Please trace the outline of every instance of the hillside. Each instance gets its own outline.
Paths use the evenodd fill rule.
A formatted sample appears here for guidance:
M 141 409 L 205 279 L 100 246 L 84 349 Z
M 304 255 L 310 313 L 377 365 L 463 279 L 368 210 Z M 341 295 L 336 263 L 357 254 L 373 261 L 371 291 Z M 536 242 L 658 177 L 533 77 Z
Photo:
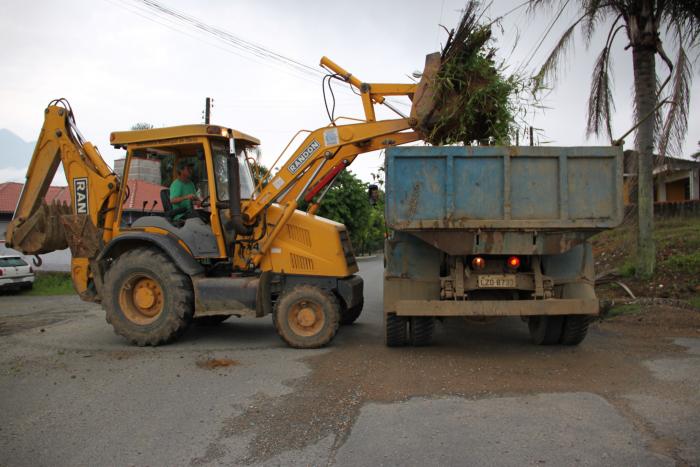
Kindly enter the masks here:
M 27 142 L 22 139 L 11 131 L 6 129 L 0 129 L 0 169 L 6 169 L 13 168 L 17 169 L 24 168 L 28 165 L 36 142 Z
M 633 221 L 627 222 L 619 228 L 596 235 L 592 240 L 596 261 L 596 272 L 601 275 L 607 272 L 613 273 L 612 277 L 624 283 L 639 297 L 655 297 L 685 300 L 700 308 L 700 218 L 656 220 L 655 231 L 657 268 L 655 274 L 648 280 L 641 280 L 634 277 L 634 269 L 636 245 L 635 226 Z M 612 283 L 596 287 L 601 298 L 612 298 L 626 295 L 622 288 Z

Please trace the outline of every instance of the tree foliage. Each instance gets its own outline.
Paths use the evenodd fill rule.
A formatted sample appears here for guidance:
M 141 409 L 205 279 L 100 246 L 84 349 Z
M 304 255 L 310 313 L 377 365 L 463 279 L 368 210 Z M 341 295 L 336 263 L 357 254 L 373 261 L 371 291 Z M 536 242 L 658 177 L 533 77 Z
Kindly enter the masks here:
M 655 266 L 655 247 L 653 237 L 653 161 L 655 149 L 662 157 L 673 154 L 680 155 L 687 130 L 693 61 L 687 53 L 694 50 L 697 59 L 700 30 L 700 8 L 697 0 L 563 0 L 529 0 L 531 11 L 555 6 L 558 11 L 555 21 L 567 7 L 576 8 L 578 17 L 564 32 L 535 77 L 536 87 L 556 81 L 559 68 L 565 57 L 574 47 L 576 30 L 582 30 L 587 47 L 596 32 L 602 29 L 606 35 L 592 73 L 592 82 L 588 102 L 587 133 L 598 135 L 604 133 L 613 141 L 611 119 L 615 109 L 612 88 L 613 73 L 610 64 L 610 53 L 621 31 L 627 36 L 626 50 L 631 49 L 633 57 L 636 142 L 638 157 L 638 236 L 637 273 L 641 276 L 651 276 Z M 665 78 L 657 76 L 655 62 L 657 55 L 669 69 Z M 668 43 L 675 47 L 675 61 L 668 56 L 662 38 L 669 38 Z
M 345 224 L 356 254 L 368 253 L 379 249 L 383 246 L 384 232 L 383 205 L 383 196 L 380 196 L 381 202 L 375 206 L 371 206 L 368 199 L 367 190 L 368 186 L 352 173 L 345 171 L 339 174 L 330 190 L 326 193 L 317 212 L 317 215 Z

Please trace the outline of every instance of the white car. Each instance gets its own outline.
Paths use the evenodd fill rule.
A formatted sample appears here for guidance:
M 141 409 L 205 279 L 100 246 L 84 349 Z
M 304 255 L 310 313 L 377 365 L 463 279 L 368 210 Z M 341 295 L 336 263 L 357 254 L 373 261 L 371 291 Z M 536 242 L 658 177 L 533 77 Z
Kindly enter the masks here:
M 9 289 L 17 289 L 32 288 L 35 278 L 33 268 L 19 256 L 0 256 L 0 289 L 4 290 Z

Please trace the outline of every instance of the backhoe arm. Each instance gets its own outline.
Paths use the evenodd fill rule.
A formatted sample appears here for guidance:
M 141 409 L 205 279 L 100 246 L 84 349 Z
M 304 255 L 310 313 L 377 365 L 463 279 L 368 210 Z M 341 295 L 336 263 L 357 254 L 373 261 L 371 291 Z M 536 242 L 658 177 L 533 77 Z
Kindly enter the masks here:
M 111 239 L 120 182 L 92 144 L 83 140 L 75 125 L 75 121 L 69 105 L 64 99 L 51 102 L 45 111 L 45 119 L 27 172 L 26 181 L 13 218 L 6 231 L 6 242 L 8 246 L 30 255 L 36 255 L 70 247 L 74 258 L 92 258 L 100 244 Z M 58 205 L 46 206 L 44 199 L 58 167 L 62 163 L 67 180 L 73 206 Z

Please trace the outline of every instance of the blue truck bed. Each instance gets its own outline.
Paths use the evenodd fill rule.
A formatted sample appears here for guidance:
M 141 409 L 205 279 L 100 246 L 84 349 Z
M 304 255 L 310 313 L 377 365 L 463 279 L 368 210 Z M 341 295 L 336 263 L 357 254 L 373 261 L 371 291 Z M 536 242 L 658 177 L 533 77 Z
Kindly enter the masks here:
M 591 229 L 597 230 L 615 227 L 623 220 L 622 194 L 622 149 L 618 147 L 450 147 L 415 146 L 389 148 L 386 153 L 386 223 L 391 229 L 411 231 L 422 230 L 537 230 L 541 231 Z

